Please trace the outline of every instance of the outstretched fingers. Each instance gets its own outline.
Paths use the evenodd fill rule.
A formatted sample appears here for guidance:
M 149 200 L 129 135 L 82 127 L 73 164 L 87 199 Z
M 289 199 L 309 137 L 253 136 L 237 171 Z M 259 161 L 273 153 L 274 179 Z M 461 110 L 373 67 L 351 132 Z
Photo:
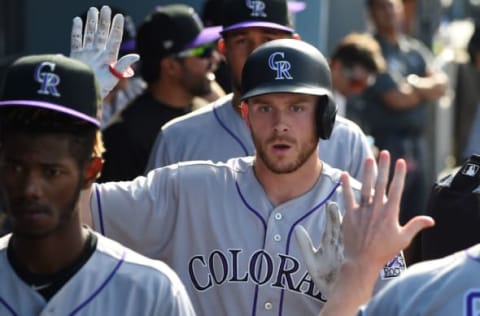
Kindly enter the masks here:
M 124 16 L 120 14 L 116 14 L 113 18 L 110 31 L 106 45 L 106 50 L 108 62 L 109 63 L 115 62 L 118 56 L 124 30 Z
M 87 16 L 85 24 L 85 29 L 83 43 L 83 48 L 85 48 L 89 49 L 93 48 L 93 44 L 95 35 L 96 30 L 97 32 L 98 18 L 99 12 L 97 11 L 99 10 L 94 7 L 90 7 L 87 13 Z
M 390 165 L 390 154 L 386 151 L 381 151 L 379 155 L 378 164 L 378 173 L 375 185 L 375 194 L 373 199 L 373 203 L 374 207 L 379 208 L 382 206 L 385 200 L 387 187 L 388 186 Z
M 402 159 L 398 159 L 395 164 L 394 174 L 391 182 L 388 194 L 388 199 L 386 203 L 386 208 L 390 211 L 389 215 L 393 216 L 397 220 L 399 215 L 400 207 L 401 200 L 405 181 L 406 173 L 406 162 Z
M 70 56 L 72 56 L 75 54 L 79 53 L 83 47 L 82 39 L 82 35 L 83 23 L 81 18 L 77 16 L 73 19 L 72 23 L 71 38 L 71 47 Z
M 100 11 L 100 15 L 98 19 L 97 29 L 94 35 L 94 40 L 93 45 L 94 49 L 99 51 L 105 48 L 107 42 L 107 38 L 109 37 L 110 28 L 111 14 L 111 9 L 107 6 L 103 6 Z
M 337 203 L 333 202 L 327 202 L 327 208 L 326 206 L 327 214 L 327 221 L 325 226 L 325 230 L 322 239 L 322 247 L 325 249 L 337 242 L 337 241 L 342 240 L 341 231 L 341 216 L 339 208 Z
M 367 158 L 364 164 L 364 173 L 362 177 L 362 183 L 360 195 L 360 207 L 363 208 L 368 206 L 372 201 L 372 191 L 375 179 L 375 161 L 371 158 Z

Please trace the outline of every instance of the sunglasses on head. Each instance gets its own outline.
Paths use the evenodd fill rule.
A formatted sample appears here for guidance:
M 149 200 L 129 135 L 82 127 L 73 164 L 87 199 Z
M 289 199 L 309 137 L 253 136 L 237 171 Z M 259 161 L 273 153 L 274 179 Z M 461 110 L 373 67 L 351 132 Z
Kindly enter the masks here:
M 209 43 L 210 44 L 207 44 L 184 50 L 174 55 L 179 58 L 196 57 L 205 58 L 209 58 L 212 56 L 213 48 L 213 44 Z
M 374 84 L 376 79 L 375 76 L 368 72 L 355 72 L 354 69 L 348 67 L 344 67 L 343 70 L 343 74 L 347 79 L 351 88 L 357 90 L 362 90 L 373 85 Z

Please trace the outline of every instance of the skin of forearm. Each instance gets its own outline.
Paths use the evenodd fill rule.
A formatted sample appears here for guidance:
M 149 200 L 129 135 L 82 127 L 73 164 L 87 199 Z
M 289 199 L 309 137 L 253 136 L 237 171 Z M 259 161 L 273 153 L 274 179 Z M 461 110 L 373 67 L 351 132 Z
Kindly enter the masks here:
M 384 95 L 383 100 L 387 106 L 394 110 L 406 110 L 414 108 L 419 104 L 422 100 L 421 96 L 417 90 L 407 83 L 406 83 L 399 86 L 398 89 L 391 90 Z
M 78 211 L 79 209 L 81 223 L 93 228 L 93 222 L 90 204 L 90 201 L 92 190 L 91 186 L 89 189 L 82 190 L 80 196 L 78 203 Z

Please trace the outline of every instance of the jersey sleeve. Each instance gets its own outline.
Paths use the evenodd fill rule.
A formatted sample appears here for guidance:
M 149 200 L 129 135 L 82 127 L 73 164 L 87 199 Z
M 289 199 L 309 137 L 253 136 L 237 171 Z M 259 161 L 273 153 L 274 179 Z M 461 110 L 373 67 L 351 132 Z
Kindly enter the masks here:
M 124 182 L 111 182 L 94 185 L 91 201 L 92 217 L 94 226 L 97 231 L 106 236 L 118 241 L 126 246 L 147 256 L 157 258 L 161 255 L 162 250 L 165 246 L 176 224 L 178 183 L 178 166 L 174 165 L 164 168 L 157 169 L 144 176 L 138 177 L 132 181 Z
M 366 136 L 360 128 L 360 127 L 352 122 L 352 134 L 349 145 L 350 149 L 350 160 L 351 158 L 349 172 L 356 180 L 361 180 L 363 175 L 364 167 L 365 160 L 369 157 L 374 158 L 371 148 L 371 146 Z
M 402 306 L 403 302 L 409 298 L 403 294 L 406 294 L 410 296 L 414 295 L 415 290 L 414 289 L 409 293 L 401 294 L 401 287 L 397 287 L 400 279 L 390 281 L 383 289 L 378 292 L 374 293 L 374 295 L 367 305 L 361 306 L 357 315 L 368 316 L 374 316 L 387 315 L 396 316 L 403 315 L 402 310 Z
M 162 291 L 154 292 L 157 293 L 154 307 L 155 311 L 151 315 L 160 316 L 195 316 L 196 314 L 189 296 L 184 285 L 181 281 L 176 273 L 168 267 L 166 265 L 163 269 L 164 273 L 168 272 L 169 283 L 164 286 L 169 286 Z
M 145 174 L 152 170 L 156 168 L 162 167 L 177 162 L 173 162 L 168 158 L 169 154 L 167 138 L 161 129 L 157 136 L 154 144 L 151 150 L 148 161 L 146 167 Z

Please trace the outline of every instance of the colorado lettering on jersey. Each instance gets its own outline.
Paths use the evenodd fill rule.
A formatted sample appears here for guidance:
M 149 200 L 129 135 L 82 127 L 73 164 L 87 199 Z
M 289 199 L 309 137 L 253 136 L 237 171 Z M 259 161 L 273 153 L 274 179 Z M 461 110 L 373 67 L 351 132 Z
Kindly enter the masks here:
M 252 282 L 258 285 L 263 285 L 268 284 L 273 287 L 284 289 L 301 294 L 309 296 L 321 302 L 326 302 L 326 299 L 315 285 L 308 272 L 300 273 L 300 264 L 299 260 L 291 256 L 281 254 L 277 254 L 280 263 L 276 266 L 274 266 L 275 261 L 270 254 L 261 249 L 256 251 L 250 256 L 247 270 L 240 271 L 239 266 L 239 256 L 243 250 L 239 249 L 228 249 L 228 253 L 218 250 L 212 251 L 207 257 L 203 255 L 199 255 L 192 257 L 189 261 L 189 272 L 191 281 L 195 289 L 199 291 L 205 291 L 214 286 L 222 285 L 227 282 Z
M 469 316 L 475 316 L 480 315 L 480 290 L 476 289 L 474 290 L 470 290 L 470 291 L 466 293 L 465 298 L 464 315 Z

